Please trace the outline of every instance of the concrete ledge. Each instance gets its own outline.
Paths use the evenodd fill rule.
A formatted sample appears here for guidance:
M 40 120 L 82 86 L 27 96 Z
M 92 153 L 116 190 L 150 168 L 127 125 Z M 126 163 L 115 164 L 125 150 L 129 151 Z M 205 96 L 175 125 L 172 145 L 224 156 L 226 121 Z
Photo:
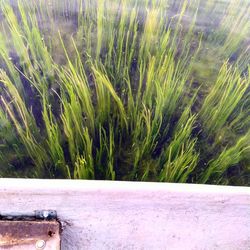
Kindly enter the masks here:
M 51 209 L 56 210 L 64 228 L 62 235 L 62 250 L 107 249 L 138 249 L 159 250 L 163 249 L 172 250 L 187 250 L 191 249 L 204 250 L 220 249 L 225 250 L 245 250 L 250 249 L 250 187 L 237 187 L 183 184 L 123 182 L 95 181 L 53 180 L 25 179 L 0 179 L 0 213 L 18 213 L 29 214 L 37 210 Z

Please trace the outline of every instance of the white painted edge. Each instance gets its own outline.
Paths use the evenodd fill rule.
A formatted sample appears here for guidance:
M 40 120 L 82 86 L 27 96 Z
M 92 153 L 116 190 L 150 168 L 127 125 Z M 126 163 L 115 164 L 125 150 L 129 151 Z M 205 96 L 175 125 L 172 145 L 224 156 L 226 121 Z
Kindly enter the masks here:
M 200 193 L 208 194 L 206 193 L 214 194 L 249 195 L 250 195 L 250 187 L 228 186 L 213 185 L 195 184 L 186 184 L 166 183 L 144 182 L 113 181 L 85 180 L 69 180 L 47 179 L 18 179 L 0 178 L 0 192 L 6 191 L 6 192 L 19 189 L 20 191 L 31 190 L 35 193 L 39 192 L 54 191 L 58 192 L 59 191 L 65 192 L 66 191 L 96 191 L 100 190 L 105 192 L 106 191 L 117 191 L 115 192 L 124 191 L 130 192 L 137 191 L 161 191 L 179 193 L 190 193 L 194 194 L 197 193 L 202 194 Z

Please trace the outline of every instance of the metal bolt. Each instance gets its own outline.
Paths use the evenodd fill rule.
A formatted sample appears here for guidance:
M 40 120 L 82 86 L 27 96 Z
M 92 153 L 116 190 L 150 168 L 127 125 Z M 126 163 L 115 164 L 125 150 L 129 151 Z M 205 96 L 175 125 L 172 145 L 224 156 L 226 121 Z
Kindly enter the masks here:
M 36 249 L 44 249 L 46 244 L 47 243 L 43 240 L 38 240 L 36 243 Z
M 49 211 L 43 211 L 43 217 L 46 218 L 49 216 Z

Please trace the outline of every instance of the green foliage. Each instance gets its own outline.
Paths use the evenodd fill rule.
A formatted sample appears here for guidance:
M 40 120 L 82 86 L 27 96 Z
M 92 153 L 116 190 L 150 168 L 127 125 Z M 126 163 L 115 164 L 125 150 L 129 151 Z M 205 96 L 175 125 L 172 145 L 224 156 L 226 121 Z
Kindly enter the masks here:
M 223 174 L 230 167 L 238 164 L 245 158 L 248 153 L 249 156 L 250 152 L 250 147 L 249 143 L 250 139 L 250 131 L 249 131 L 237 141 L 235 145 L 225 149 L 217 156 L 217 158 L 210 161 L 207 168 L 202 176 L 200 181 L 201 183 L 205 183 L 209 181 L 209 180 L 213 183 L 219 183 Z
M 229 67 L 228 63 L 224 63 L 220 71 L 215 83 L 211 88 L 209 93 L 205 99 L 202 107 L 200 111 L 200 115 L 204 125 L 204 127 L 208 134 L 214 134 L 218 131 L 224 126 L 228 119 L 235 109 L 239 104 L 250 85 L 250 83 L 247 77 L 241 76 L 241 73 L 237 67 Z M 237 119 L 237 116 L 233 119 Z
M 195 115 L 191 116 L 187 114 L 186 109 L 180 119 L 175 129 L 173 138 L 164 154 L 166 154 L 165 158 L 165 162 L 163 166 L 162 172 L 160 175 L 160 181 L 179 182 L 187 182 L 189 176 L 197 165 L 199 156 L 195 149 L 196 139 L 191 139 L 191 135 L 195 120 Z M 185 124 L 182 123 L 184 120 Z
M 7 156 L 1 165 L 0 175 L 8 176 L 92 179 L 211 183 L 225 183 L 234 184 L 230 172 L 235 168 L 240 169 L 239 175 L 249 175 L 249 113 L 250 109 L 249 92 L 250 83 L 249 50 L 246 44 L 249 25 L 249 6 L 244 3 L 245 9 L 237 6 L 239 15 L 236 15 L 234 2 L 226 4 L 224 15 L 218 15 L 219 1 L 182 1 L 142 0 L 138 1 L 128 0 L 106 1 L 74 0 L 66 1 L 52 0 L 49 6 L 42 1 L 18 0 L 15 8 L 7 1 L 0 0 L 1 25 L 0 30 L 0 157 Z M 210 31 L 202 30 L 195 24 L 202 15 L 215 17 Z M 239 36 L 235 36 L 237 26 L 242 30 Z M 23 173 L 15 172 L 17 166 L 21 166 Z M 248 184 L 244 177 L 242 185 Z M 25 156 L 29 163 L 25 167 Z

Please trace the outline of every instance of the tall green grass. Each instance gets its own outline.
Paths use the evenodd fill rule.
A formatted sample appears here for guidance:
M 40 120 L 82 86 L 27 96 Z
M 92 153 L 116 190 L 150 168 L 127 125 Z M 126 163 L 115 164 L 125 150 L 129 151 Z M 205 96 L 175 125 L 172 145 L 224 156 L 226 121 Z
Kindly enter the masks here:
M 0 153 L 8 156 L 7 160 L 2 161 L 0 175 L 5 176 L 40 177 L 59 178 L 98 179 L 235 184 L 235 176 L 231 174 L 235 168 L 242 177 L 240 185 L 247 185 L 249 173 L 249 113 L 250 109 L 249 94 L 249 61 L 245 55 L 248 50 L 245 40 L 249 25 L 247 20 L 248 10 L 241 10 L 238 19 L 230 18 L 234 14 L 233 3 L 229 5 L 223 16 L 216 16 L 220 24 L 207 33 L 196 27 L 201 13 L 209 15 L 214 14 L 215 4 L 211 1 L 204 6 L 203 2 L 182 0 L 178 2 L 157 0 L 126 0 L 108 1 L 98 0 L 93 2 L 88 0 L 54 1 L 47 5 L 42 1 L 34 1 L 18 0 L 14 8 L 8 1 L 0 1 L 0 10 L 2 17 L 0 32 L 0 60 L 1 64 L 0 79 Z M 206 62 L 210 52 L 204 53 L 207 42 L 220 57 L 214 59 L 215 70 L 212 78 L 199 77 L 204 73 L 202 63 Z M 238 38 L 234 36 L 235 26 L 240 26 L 244 32 Z M 237 52 L 235 61 L 231 56 Z

